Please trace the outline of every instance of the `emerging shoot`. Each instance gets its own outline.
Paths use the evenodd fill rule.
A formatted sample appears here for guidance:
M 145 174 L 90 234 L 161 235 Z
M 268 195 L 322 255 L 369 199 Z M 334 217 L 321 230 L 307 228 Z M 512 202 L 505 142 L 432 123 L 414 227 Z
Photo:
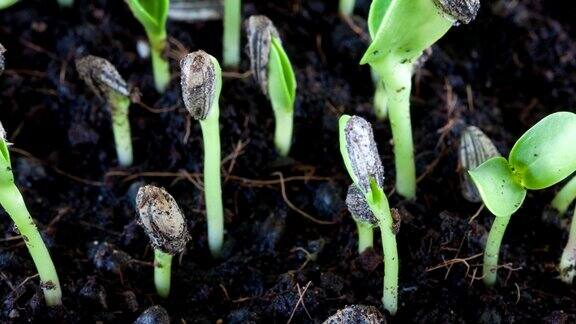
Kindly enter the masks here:
M 197 51 L 189 54 L 181 60 L 181 81 L 183 101 L 188 111 L 192 117 L 200 122 L 204 144 L 204 185 L 208 232 L 208 243 L 213 256 L 218 257 L 222 249 L 224 233 L 224 220 L 222 199 L 220 166 L 221 162 L 219 120 L 219 99 L 222 83 L 220 66 L 215 58 L 203 51 Z
M 378 226 L 378 221 L 370 209 L 362 192 L 353 184 L 349 186 L 349 187 L 346 199 L 346 204 L 357 226 L 358 234 L 358 249 L 359 253 L 362 253 L 369 248 L 373 248 L 373 227 Z
M 483 276 L 486 285 L 491 286 L 496 283 L 499 251 L 503 236 L 511 216 L 520 208 L 526 196 L 528 190 L 537 190 L 549 187 L 561 181 L 576 170 L 576 150 L 574 150 L 574 140 L 576 136 L 576 114 L 568 112 L 558 112 L 544 118 L 526 132 L 515 144 L 511 151 L 507 160 L 503 157 L 494 157 L 469 172 L 486 206 L 496 217 L 490 231 L 484 254 Z
M 572 284 L 574 277 L 576 274 L 576 208 L 574 211 L 574 215 L 571 222 L 568 241 L 566 246 L 562 254 L 559 267 L 560 277 L 561 280 L 568 284 Z
M 130 93 L 127 84 L 113 65 L 108 61 L 99 57 L 90 55 L 83 58 L 76 60 L 76 68 L 81 78 L 99 98 L 104 98 L 109 106 L 112 118 L 112 124 L 114 137 L 119 164 L 124 167 L 131 166 L 133 162 L 133 153 L 131 135 L 131 130 L 129 120 Z
M 43 291 L 46 303 L 49 306 L 61 305 L 61 296 L 62 294 L 58 276 L 48 250 L 43 241 L 42 237 L 35 224 L 27 208 L 20 192 L 14 182 L 14 176 L 12 170 L 10 155 L 8 148 L 9 144 L 6 139 L 6 133 L 0 123 L 0 203 L 10 217 L 14 222 L 30 253 L 37 269 L 40 280 L 40 285 Z
M 274 140 L 277 151 L 282 156 L 287 156 L 291 148 L 293 129 L 294 107 L 296 92 L 296 81 L 291 64 L 282 46 L 278 32 L 271 21 L 266 16 L 251 16 L 247 23 L 249 56 L 254 77 L 264 94 L 268 96 L 274 112 L 276 122 Z
M 339 122 L 339 131 L 340 151 L 347 170 L 353 181 L 353 185 L 359 191 L 372 214 L 368 213 L 363 205 L 354 198 L 353 208 L 356 212 L 356 216 L 365 218 L 368 224 L 375 221 L 380 228 L 382 239 L 384 261 L 383 296 L 382 301 L 385 309 L 393 315 L 397 312 L 398 286 L 398 254 L 393 220 L 387 198 L 383 189 L 384 175 L 383 166 L 378 152 L 370 124 L 362 118 L 354 116 L 343 115 Z
M 167 41 L 166 24 L 169 7 L 169 0 L 126 0 L 132 12 L 136 18 L 144 27 L 151 46 L 152 63 L 155 86 L 158 92 L 163 93 L 170 82 L 170 73 L 169 64 L 166 58 Z
M 155 254 L 154 269 L 154 280 L 157 292 L 162 298 L 167 298 L 170 292 L 171 280 L 171 266 L 173 256 L 183 252 L 187 243 L 190 238 L 185 219 L 174 198 L 167 192 L 164 189 L 152 186 L 144 186 L 139 189 L 136 199 L 136 206 L 139 216 L 139 222 L 147 234 L 154 249 Z
M 396 172 L 396 187 L 399 194 L 409 199 L 414 199 L 416 195 L 416 176 L 410 114 L 410 105 L 411 79 L 415 63 L 425 50 L 435 43 L 441 37 L 458 21 L 468 23 L 474 18 L 479 7 L 479 0 L 374 0 L 371 5 L 368 20 L 369 31 L 373 40 L 359 64 L 369 63 L 379 75 L 385 89 L 388 101 L 387 107 L 393 135 Z
M 240 58 L 241 16 L 241 0 L 224 0 L 224 10 L 223 25 L 224 29 L 223 46 L 223 65 L 226 67 L 237 68 L 240 62 Z
M 352 16 L 355 6 L 356 0 L 339 0 L 339 13 L 341 16 L 348 17 Z
M 567 183 L 566 183 L 553 199 L 551 204 L 553 208 L 557 210 L 560 215 L 563 215 L 568 209 L 570 205 L 576 198 L 576 176 L 575 176 Z

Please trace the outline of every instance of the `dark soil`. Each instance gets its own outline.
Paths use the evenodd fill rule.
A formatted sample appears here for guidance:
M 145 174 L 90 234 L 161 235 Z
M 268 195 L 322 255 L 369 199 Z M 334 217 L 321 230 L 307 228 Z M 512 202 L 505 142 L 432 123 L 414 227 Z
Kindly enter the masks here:
M 145 35 L 123 1 L 78 1 L 73 9 L 61 9 L 52 1 L 26 1 L 0 13 L 0 41 L 6 48 L 7 71 L 0 78 L 0 118 L 9 135 L 16 179 L 30 211 L 41 227 L 63 284 L 64 309 L 45 308 L 32 261 L 23 243 L 15 236 L 10 218 L 2 211 L 0 250 L 0 322 L 126 323 L 134 320 L 154 303 L 165 307 L 174 323 L 248 323 L 321 322 L 347 304 L 380 305 L 383 272 L 379 246 L 359 257 L 356 250 L 356 230 L 342 201 L 350 181 L 343 167 L 337 144 L 337 119 L 341 113 L 358 114 L 373 122 L 386 170 L 388 190 L 394 189 L 394 169 L 388 122 L 375 122 L 371 104 L 372 86 L 368 68 L 357 64 L 368 43 L 336 15 L 336 1 L 307 0 L 275 1 L 246 1 L 243 15 L 267 14 L 277 25 L 295 69 L 298 83 L 294 146 L 290 159 L 278 159 L 272 145 L 273 116 L 269 104 L 249 76 L 228 75 L 222 88 L 221 113 L 226 241 L 224 258 L 214 261 L 207 249 L 203 195 L 197 184 L 202 178 L 202 141 L 199 125 L 187 117 L 180 98 L 177 59 L 188 51 L 201 49 L 220 57 L 221 23 L 168 23 L 174 79 L 167 93 L 160 97 L 153 89 L 149 61 L 136 55 L 136 41 Z M 400 302 L 398 315 L 387 318 L 392 322 L 451 323 L 576 322 L 576 289 L 557 280 L 556 265 L 568 235 L 559 222 L 541 217 L 555 190 L 529 194 L 525 206 L 513 217 L 503 243 L 499 284 L 490 290 L 480 281 L 483 243 L 493 217 L 485 210 L 470 222 L 480 205 L 467 203 L 460 194 L 456 155 L 459 134 L 466 122 L 481 127 L 506 154 L 516 138 L 544 115 L 576 106 L 576 4 L 570 1 L 483 1 L 480 14 L 472 24 L 455 28 L 434 47 L 434 54 L 417 76 L 412 108 L 419 175 L 418 200 L 410 204 L 391 194 L 391 204 L 404 215 L 398 238 L 400 261 Z M 155 295 L 152 277 L 152 251 L 141 228 L 135 224 L 134 194 L 141 183 L 163 186 L 176 198 L 188 219 L 193 239 L 186 253 L 174 263 L 172 296 L 163 301 Z M 131 114 L 136 165 L 126 170 L 117 167 L 108 110 L 78 79 L 73 60 L 88 53 L 109 59 L 130 83 L 141 91 L 143 104 L 133 104 Z M 283 198 L 279 173 L 283 174 L 287 198 L 293 205 L 317 219 L 335 224 L 317 224 L 293 209 Z M 357 13 L 365 18 L 370 1 L 360 1 Z M 250 67 L 244 55 L 241 72 Z

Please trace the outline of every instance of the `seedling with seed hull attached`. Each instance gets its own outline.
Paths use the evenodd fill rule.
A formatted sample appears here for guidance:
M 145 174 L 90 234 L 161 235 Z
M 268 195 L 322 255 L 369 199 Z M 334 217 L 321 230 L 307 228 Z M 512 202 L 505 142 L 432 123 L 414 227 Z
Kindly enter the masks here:
M 574 150 L 574 142 L 576 138 L 576 114 L 568 112 L 559 112 L 547 116 L 531 128 L 516 142 L 509 155 L 508 160 L 503 157 L 494 157 L 469 172 L 487 208 L 496 216 L 487 240 L 484 256 L 483 274 L 485 283 L 490 286 L 496 283 L 499 252 L 502 239 L 511 216 L 520 208 L 526 196 L 528 190 L 537 190 L 549 187 L 563 180 L 576 170 L 576 150 Z
M 131 166 L 133 162 L 133 153 L 131 135 L 131 130 L 129 120 L 130 93 L 127 84 L 112 64 L 108 61 L 99 57 L 89 55 L 83 58 L 76 60 L 76 68 L 80 76 L 93 92 L 100 98 L 105 98 L 109 106 L 112 118 L 113 131 L 119 163 L 122 166 Z
M 166 24 L 169 8 L 169 0 L 126 0 L 132 12 L 136 18 L 144 27 L 151 46 L 151 54 L 154 80 L 157 91 L 163 93 L 170 82 L 170 73 L 169 64 L 166 58 L 167 39 Z
M 363 222 L 380 227 L 382 241 L 384 261 L 383 296 L 382 301 L 385 309 L 394 315 L 397 311 L 398 289 L 398 254 L 393 220 L 386 195 L 383 188 L 384 176 L 384 170 L 375 142 L 372 129 L 369 123 L 360 117 L 344 115 L 339 120 L 339 131 L 340 151 L 347 170 L 353 182 L 352 186 L 356 187 L 347 202 L 348 206 L 353 206 L 352 210 L 358 217 L 363 217 Z M 372 214 L 368 213 L 364 205 L 365 203 Z M 354 191 L 359 190 L 359 194 Z
M 271 21 L 266 16 L 252 16 L 247 20 L 248 40 L 248 46 L 252 72 L 256 81 L 265 95 L 269 98 L 274 112 L 276 125 L 275 126 L 274 142 L 278 153 L 282 156 L 287 156 L 291 148 L 293 130 L 294 107 L 296 92 L 296 81 L 291 64 L 283 48 L 278 32 Z
M 422 54 L 424 50 L 428 48 L 440 38 L 458 21 L 468 23 L 474 18 L 479 7 L 479 0 L 374 0 L 371 5 L 368 20 L 368 26 L 373 40 L 363 57 L 360 63 L 364 64 L 369 63 L 379 75 L 385 89 L 388 100 L 387 107 L 393 135 L 396 172 L 396 186 L 398 193 L 409 199 L 414 199 L 416 195 L 416 176 L 410 114 L 410 104 L 411 80 L 414 64 Z
M 181 60 L 181 81 L 183 101 L 188 111 L 192 117 L 200 122 L 204 144 L 204 185 L 208 232 L 209 247 L 213 256 L 219 256 L 223 245 L 224 229 L 224 222 L 220 172 L 221 156 L 219 125 L 219 100 L 222 82 L 220 65 L 215 58 L 203 51 L 197 51 L 189 54 Z
M 20 192 L 14 182 L 14 176 L 12 170 L 10 155 L 4 129 L 0 123 L 0 204 L 5 210 L 14 222 L 30 253 L 37 269 L 45 299 L 47 306 L 53 306 L 60 305 L 62 294 L 58 276 L 48 250 L 45 245 L 41 235 L 36 226 L 27 208 Z
M 167 298 L 170 292 L 171 282 L 171 266 L 173 256 L 183 252 L 190 238 L 185 219 L 174 198 L 167 192 L 164 189 L 152 186 L 144 186 L 139 189 L 136 199 L 136 205 L 139 216 L 139 223 L 144 229 L 149 238 L 154 249 L 155 256 L 154 263 L 154 280 L 157 292 L 162 298 Z

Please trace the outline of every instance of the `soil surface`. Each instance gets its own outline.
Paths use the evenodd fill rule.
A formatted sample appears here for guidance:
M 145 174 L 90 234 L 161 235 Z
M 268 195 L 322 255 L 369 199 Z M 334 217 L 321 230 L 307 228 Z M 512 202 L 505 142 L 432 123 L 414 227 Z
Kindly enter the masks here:
M 245 1 L 243 15 L 266 14 L 276 23 L 298 79 L 294 145 L 289 159 L 278 158 L 272 145 L 273 115 L 269 104 L 247 72 L 249 65 L 244 54 L 239 73 L 225 73 L 221 104 L 223 190 L 227 229 L 224 256 L 216 261 L 208 252 L 202 189 L 202 140 L 199 124 L 188 117 L 181 103 L 177 60 L 189 51 L 203 49 L 220 58 L 221 22 L 168 23 L 173 81 L 163 96 L 154 91 L 149 60 L 138 56 L 136 41 L 145 40 L 144 32 L 123 1 L 77 1 L 73 9 L 60 9 L 54 1 L 25 1 L 0 12 L 0 42 L 7 48 L 5 73 L 0 77 L 0 119 L 8 132 L 15 176 L 29 209 L 42 231 L 61 278 L 64 308 L 45 308 L 30 256 L 3 210 L 0 219 L 0 322 L 128 323 L 153 304 L 165 307 L 173 322 L 204 323 L 319 323 L 349 303 L 380 306 L 383 271 L 380 246 L 358 256 L 356 230 L 343 202 L 349 181 L 338 150 L 337 121 L 341 113 L 357 114 L 372 121 L 386 171 L 388 193 L 394 188 L 394 170 L 389 122 L 377 122 L 372 111 L 372 86 L 369 68 L 357 64 L 368 43 L 361 18 L 347 24 L 336 13 L 336 1 L 306 0 L 274 1 Z M 413 120 L 419 178 L 418 200 L 410 203 L 391 193 L 390 202 L 404 217 L 398 236 L 400 263 L 399 312 L 389 322 L 453 323 L 576 322 L 576 290 L 558 280 L 556 266 L 568 235 L 564 224 L 556 218 L 542 216 L 556 189 L 530 193 L 523 208 L 512 219 L 502 247 L 499 283 L 491 290 L 480 281 L 483 245 L 493 217 L 477 204 L 467 203 L 461 196 L 456 157 L 459 135 L 465 124 L 479 125 L 495 142 L 503 154 L 507 154 L 515 139 L 541 118 L 553 112 L 576 107 L 576 4 L 570 1 L 485 1 L 475 22 L 454 28 L 434 47 L 432 57 L 416 75 L 412 101 Z M 163 186 L 173 195 L 188 218 L 192 239 L 185 254 L 174 260 L 172 295 L 164 301 L 155 294 L 152 276 L 152 251 L 142 229 L 135 223 L 134 196 L 140 184 Z M 133 87 L 141 91 L 141 103 L 130 108 L 136 162 L 132 168 L 118 168 L 108 109 L 78 78 L 73 59 L 89 54 L 108 58 Z M 370 1 L 358 1 L 358 17 L 366 17 Z

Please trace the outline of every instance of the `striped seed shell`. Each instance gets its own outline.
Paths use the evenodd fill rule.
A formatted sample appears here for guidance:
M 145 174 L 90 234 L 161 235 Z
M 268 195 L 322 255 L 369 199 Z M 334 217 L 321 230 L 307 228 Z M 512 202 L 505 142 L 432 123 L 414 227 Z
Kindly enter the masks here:
M 149 238 L 153 247 L 169 254 L 174 255 L 183 251 L 187 243 L 190 238 L 184 217 L 176 202 L 172 196 L 162 188 L 148 185 L 140 188 L 137 194 L 136 201 L 136 206 L 139 216 L 139 221 Z
M 91 55 L 87 56 L 76 60 L 76 68 L 80 77 L 94 92 L 99 98 L 105 98 L 107 94 L 113 91 L 120 95 L 128 97 L 130 94 L 128 86 L 126 82 L 122 77 L 114 66 L 107 60 L 103 58 Z
M 480 195 L 469 174 L 468 171 L 474 169 L 486 161 L 493 157 L 500 156 L 500 154 L 495 146 L 489 138 L 476 126 L 467 126 L 461 135 L 459 150 L 459 162 L 461 169 L 461 189 L 463 197 L 470 202 L 482 202 Z
M 384 169 L 378 151 L 371 125 L 363 118 L 356 116 L 352 116 L 346 124 L 345 129 L 346 146 L 352 169 L 358 181 L 357 185 L 362 192 L 366 192 L 370 191 L 370 179 L 374 178 L 378 186 L 382 189 L 384 180 Z
M 346 198 L 346 205 L 352 216 L 355 221 L 374 226 L 378 226 L 378 220 L 370 209 L 365 197 L 363 193 L 357 187 L 353 184 L 349 186 Z
M 437 7 L 446 15 L 452 18 L 463 23 L 467 24 L 475 18 L 480 7 L 480 0 L 434 0 Z
M 205 120 L 209 113 L 214 102 L 216 93 L 216 72 L 212 56 L 201 50 L 186 55 L 180 62 L 181 68 L 181 79 L 182 95 L 185 106 L 193 118 L 197 120 Z
M 247 19 L 248 48 L 251 68 L 253 73 L 255 80 L 265 95 L 268 95 L 267 85 L 268 87 L 268 65 L 271 47 L 271 43 L 272 37 L 280 38 L 278 32 L 271 20 L 267 17 L 262 15 L 253 15 Z

